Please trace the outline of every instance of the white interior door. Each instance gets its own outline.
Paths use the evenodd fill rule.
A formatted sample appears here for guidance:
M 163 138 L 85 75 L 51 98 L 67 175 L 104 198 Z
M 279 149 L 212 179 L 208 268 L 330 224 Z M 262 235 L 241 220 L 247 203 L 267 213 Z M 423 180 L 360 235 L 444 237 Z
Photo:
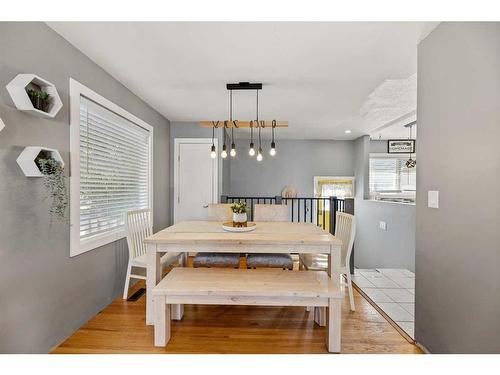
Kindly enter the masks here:
M 218 182 L 217 159 L 210 158 L 210 147 L 212 143 L 212 138 L 189 139 L 185 138 L 175 138 L 175 164 L 174 171 L 175 175 L 174 188 L 174 223 L 189 220 L 206 220 L 208 204 L 218 202 Z M 217 138 L 215 141 L 217 148 Z

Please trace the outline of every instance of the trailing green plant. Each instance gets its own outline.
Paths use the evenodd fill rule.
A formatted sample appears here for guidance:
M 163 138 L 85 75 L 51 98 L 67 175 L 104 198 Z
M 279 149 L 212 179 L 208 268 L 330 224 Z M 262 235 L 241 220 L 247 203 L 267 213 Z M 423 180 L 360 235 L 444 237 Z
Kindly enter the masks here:
M 42 90 L 29 89 L 28 88 L 27 93 L 33 105 L 36 109 L 41 110 L 45 112 L 47 112 L 48 107 L 51 99 L 50 94 Z
M 240 202 L 236 203 L 235 202 L 232 206 L 231 204 L 231 209 L 233 213 L 241 214 L 243 213 L 247 213 L 248 209 L 246 203 L 244 202 Z
M 66 210 L 68 202 L 67 192 L 64 177 L 64 170 L 60 162 L 56 161 L 49 152 L 42 151 L 36 159 L 35 161 L 43 176 L 43 183 L 48 193 L 48 198 L 52 199 L 50 210 L 51 217 L 56 217 L 60 219 L 66 219 Z

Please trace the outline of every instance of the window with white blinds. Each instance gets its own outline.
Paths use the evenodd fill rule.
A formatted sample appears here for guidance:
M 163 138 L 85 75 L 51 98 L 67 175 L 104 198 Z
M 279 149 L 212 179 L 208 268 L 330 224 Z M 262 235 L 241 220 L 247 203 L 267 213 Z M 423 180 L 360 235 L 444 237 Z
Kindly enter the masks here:
M 127 211 L 151 207 L 151 164 L 152 156 L 151 129 L 147 129 L 88 98 L 81 96 L 79 101 L 78 160 L 78 167 L 72 170 L 73 174 L 78 169 L 78 219 L 72 221 L 73 227 L 78 222 L 77 228 L 72 228 L 72 235 L 76 238 L 76 229 L 78 229 L 78 254 L 117 240 L 125 236 L 125 215 Z M 72 237 L 72 247 L 77 240 Z M 72 193 L 72 200 L 77 195 Z
M 416 188 L 416 168 L 406 168 L 406 162 L 410 156 L 388 156 L 382 155 L 378 156 L 370 155 L 369 164 L 369 182 L 370 194 L 372 197 L 379 196 L 393 197 L 398 198 L 398 194 L 410 201 L 414 199 Z M 388 196 L 387 193 L 394 193 Z M 406 195 L 400 194 L 406 192 Z

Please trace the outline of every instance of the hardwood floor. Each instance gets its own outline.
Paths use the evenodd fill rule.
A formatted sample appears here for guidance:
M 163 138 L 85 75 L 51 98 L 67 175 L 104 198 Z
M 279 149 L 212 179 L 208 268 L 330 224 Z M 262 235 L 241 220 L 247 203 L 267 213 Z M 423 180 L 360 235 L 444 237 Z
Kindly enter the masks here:
M 253 353 L 327 353 L 325 345 L 325 329 L 314 324 L 312 314 L 301 307 L 267 307 L 186 305 L 183 321 L 172 321 L 172 337 L 166 348 L 153 347 L 153 326 L 145 326 L 145 294 L 135 302 L 129 302 L 117 299 L 73 334 L 54 350 L 53 353 Z M 347 292 L 343 303 L 342 316 L 342 353 L 422 353 L 418 347 L 410 343 L 397 332 L 367 300 L 355 291 L 356 312 L 350 312 Z M 130 294 L 145 284 L 141 282 L 131 288 Z

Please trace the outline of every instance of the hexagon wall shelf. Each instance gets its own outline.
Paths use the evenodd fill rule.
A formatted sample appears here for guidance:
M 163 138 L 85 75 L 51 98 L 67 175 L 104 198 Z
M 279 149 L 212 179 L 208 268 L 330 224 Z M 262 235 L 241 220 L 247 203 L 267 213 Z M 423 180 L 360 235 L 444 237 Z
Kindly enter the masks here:
M 18 74 L 6 87 L 18 110 L 26 111 L 32 114 L 44 117 L 54 118 L 62 107 L 63 105 L 56 88 L 53 84 L 38 76 L 33 74 Z M 34 107 L 30 99 L 26 90 L 34 86 L 48 93 L 52 99 L 50 105 L 48 112 L 45 112 Z
M 27 146 L 19 156 L 16 161 L 27 177 L 42 177 L 43 175 L 35 162 L 35 160 L 41 151 L 46 151 L 50 152 L 52 157 L 57 161 L 60 162 L 62 167 L 64 167 L 64 162 L 58 150 L 39 146 Z
M 2 131 L 5 126 L 5 125 L 1 118 L 0 119 L 0 133 Z

